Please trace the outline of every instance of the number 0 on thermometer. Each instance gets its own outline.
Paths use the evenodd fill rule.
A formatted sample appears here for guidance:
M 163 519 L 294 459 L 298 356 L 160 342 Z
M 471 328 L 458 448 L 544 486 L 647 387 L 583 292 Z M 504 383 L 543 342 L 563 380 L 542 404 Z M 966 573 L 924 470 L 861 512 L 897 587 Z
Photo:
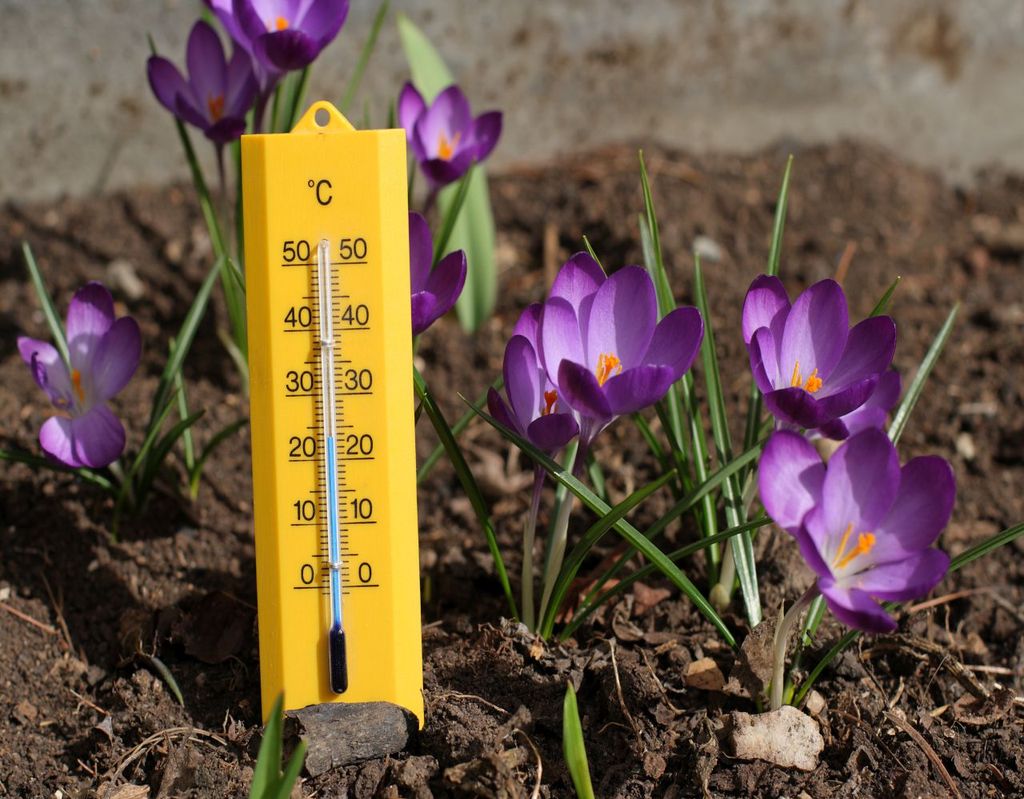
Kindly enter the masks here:
M 315 103 L 291 133 L 244 136 L 241 140 L 250 373 L 253 478 L 262 702 L 265 715 L 283 690 L 287 709 L 328 702 L 392 701 L 423 717 L 414 440 L 405 137 L 401 130 L 357 131 L 329 103 Z

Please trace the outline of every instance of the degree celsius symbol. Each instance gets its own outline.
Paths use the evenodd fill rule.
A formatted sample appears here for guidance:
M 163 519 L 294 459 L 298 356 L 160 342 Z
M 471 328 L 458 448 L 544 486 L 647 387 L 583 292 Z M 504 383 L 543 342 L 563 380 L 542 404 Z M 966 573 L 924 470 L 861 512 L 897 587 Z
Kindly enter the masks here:
M 316 201 L 322 206 L 328 206 L 331 202 L 334 196 L 329 192 L 333 187 L 331 181 L 327 179 L 321 179 L 317 180 L 311 179 L 307 181 L 307 186 L 315 191 Z

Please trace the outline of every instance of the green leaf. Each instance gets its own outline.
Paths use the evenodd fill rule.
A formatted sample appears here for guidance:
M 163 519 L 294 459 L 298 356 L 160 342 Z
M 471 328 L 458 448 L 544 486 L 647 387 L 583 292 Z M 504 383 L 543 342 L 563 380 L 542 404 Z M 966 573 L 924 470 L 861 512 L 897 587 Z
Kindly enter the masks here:
M 453 436 L 457 438 L 467 428 L 469 424 L 476 416 L 473 409 L 482 409 L 487 401 L 488 390 L 484 390 L 470 409 L 466 411 L 451 428 Z M 419 468 L 417 472 L 417 484 L 422 484 L 445 451 L 444 443 L 439 443 Z M 499 377 L 490 386 L 500 392 L 504 385 L 503 377 Z M 422 404 L 418 409 L 418 414 L 422 410 Z
M 73 468 L 49 459 L 37 456 L 26 451 L 16 450 L 0 449 L 0 460 L 23 463 L 34 468 L 44 468 L 75 475 L 109 492 L 113 492 L 117 489 L 114 483 L 104 476 L 90 469 L 84 468 Z
M 190 415 L 189 411 L 185 386 L 182 374 L 180 370 L 174 377 L 175 393 L 176 391 L 179 419 L 185 419 Z M 182 434 L 183 454 L 186 470 L 191 473 L 195 463 L 195 448 L 191 429 L 187 428 Z M 173 338 L 169 344 L 172 352 L 175 343 Z
M 454 77 L 438 52 L 418 27 L 403 13 L 398 13 L 397 23 L 400 40 L 407 59 L 414 84 L 423 96 L 428 104 L 446 87 L 455 83 Z
M 228 438 L 248 423 L 248 418 L 243 418 L 226 426 L 212 437 L 202 450 L 192 469 L 189 474 L 189 483 L 190 493 L 193 499 L 197 497 L 200 480 L 205 463 L 219 445 Z
M 768 260 L 768 275 L 778 275 L 780 262 L 782 241 L 788 204 L 788 195 L 793 159 L 791 154 L 787 160 L 779 195 L 777 201 Z
M 375 49 L 382 26 L 386 18 L 390 5 L 390 0 L 383 0 L 379 7 L 372 24 L 370 34 L 365 42 L 354 70 L 346 87 L 341 104 L 340 109 L 343 114 L 347 114 L 351 104 L 359 87 L 367 65 Z
M 442 225 L 440 233 L 437 239 L 432 257 L 432 266 L 436 266 L 443 256 L 450 251 L 448 247 L 454 228 L 465 202 L 469 190 L 471 177 L 476 170 L 474 165 L 456 184 L 457 189 L 450 203 L 444 208 Z
M 735 639 L 725 623 L 692 582 L 667 558 L 663 552 L 633 526 L 621 518 L 612 527 L 617 533 L 659 567 L 663 574 L 692 601 L 697 608 L 719 631 L 729 645 L 735 647 Z M 612 509 L 584 484 L 551 458 L 517 433 L 503 426 L 497 420 L 478 410 L 478 414 L 543 468 L 558 482 L 580 499 L 583 504 L 602 517 L 611 513 Z
M 439 438 L 444 447 L 467 496 L 470 501 L 487 541 L 503 591 L 509 604 L 510 614 L 518 620 L 518 612 L 511 586 L 491 519 L 484 498 L 472 473 L 439 406 L 435 402 L 420 372 L 414 366 L 414 388 L 424 410 L 430 419 Z
M 457 314 L 464 329 L 471 332 L 476 331 L 492 313 L 497 299 L 497 267 L 495 257 L 496 234 L 486 173 L 482 166 L 476 166 L 469 176 L 469 186 L 463 207 L 455 222 L 449 243 L 449 251 L 461 249 L 466 253 L 468 267 L 465 285 L 456 305 Z M 442 215 L 447 215 L 457 196 L 458 186 L 448 186 L 439 193 L 438 202 Z
M 975 545 L 951 560 L 949 573 L 953 573 L 968 564 L 1024 535 L 1024 522 L 1007 529 Z M 794 695 L 792 704 L 798 706 L 806 697 L 815 682 L 834 659 L 861 635 L 860 631 L 851 630 L 846 633 L 826 652 L 808 675 Z M 899 603 L 887 602 L 884 606 L 888 611 L 900 606 Z
M 594 799 L 594 795 L 583 734 L 576 697 L 572 684 L 568 682 L 563 705 L 563 751 L 566 762 L 577 796 L 581 799 Z
M 280 767 L 282 752 L 283 720 L 283 692 L 276 699 L 268 720 L 260 746 L 250 791 L 250 799 L 275 799 L 278 795 L 277 787 L 279 783 Z
M 889 305 L 896 289 L 901 281 L 901 277 L 897 276 L 880 299 L 872 311 L 869 316 L 872 317 L 883 315 L 887 312 Z
M 285 132 L 291 131 L 297 123 L 303 110 L 303 102 L 308 86 L 310 71 L 311 67 L 307 65 L 299 74 L 298 78 L 293 83 L 289 106 L 287 127 Z
M 156 655 L 146 655 L 146 657 L 167 685 L 178 702 L 180 706 L 184 707 L 184 701 L 182 693 L 176 680 L 167 666 Z
M 30 246 L 27 242 L 22 242 L 22 251 L 32 284 L 40 304 L 55 344 L 65 364 L 70 368 L 69 352 L 65 333 L 62 322 L 54 306 L 47 290 Z
M 729 463 L 732 457 L 730 436 L 715 344 L 714 329 L 699 255 L 695 254 L 694 275 L 694 290 L 697 306 L 704 319 L 704 337 L 700 347 L 707 391 L 707 398 L 717 456 L 720 463 Z M 751 536 L 749 531 L 740 534 L 731 544 L 748 622 L 752 630 L 762 620 L 756 567 Z M 742 505 L 742 493 L 735 476 L 730 476 L 722 484 L 725 507 L 726 524 L 730 527 L 737 527 L 746 521 L 746 513 Z M 725 586 L 726 590 L 731 591 L 731 586 Z
M 911 384 L 893 416 L 888 432 L 889 437 L 894 445 L 898 442 L 909 420 L 911 414 L 935 365 L 945 346 L 953 329 L 960 306 L 958 302 L 951 310 L 922 361 Z
M 185 433 L 201 418 L 205 415 L 205 409 L 201 409 L 187 417 L 178 421 L 159 441 L 147 454 L 138 485 L 136 500 L 141 502 L 147 496 L 151 486 L 160 468 L 179 438 Z
M 306 741 L 300 740 L 299 744 L 297 745 L 287 766 L 279 781 L 276 799 L 289 799 L 300 772 L 304 764 L 307 747 Z

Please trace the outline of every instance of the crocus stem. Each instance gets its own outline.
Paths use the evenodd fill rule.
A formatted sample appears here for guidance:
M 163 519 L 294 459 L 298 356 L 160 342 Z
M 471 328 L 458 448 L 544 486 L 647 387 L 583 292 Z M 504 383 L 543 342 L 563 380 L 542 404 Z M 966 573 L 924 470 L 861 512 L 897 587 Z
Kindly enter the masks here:
M 735 559 L 733 551 L 734 539 L 730 539 L 725 547 L 725 552 L 721 562 L 718 582 L 712 587 L 709 598 L 713 606 L 721 613 L 729 605 L 736 573 Z
M 535 625 L 534 604 L 534 595 L 533 554 L 536 526 L 545 474 L 544 469 L 537 467 L 535 471 L 535 476 L 531 504 L 524 532 L 523 547 L 522 584 L 521 588 L 522 606 L 522 617 L 523 621 L 529 629 L 533 630 Z
M 550 555 L 547 561 L 543 577 L 543 592 L 540 610 L 539 618 L 544 619 L 554 586 L 562 566 L 567 545 L 568 524 L 575 501 L 575 495 L 567 491 L 558 509 L 558 515 L 552 533 L 552 539 L 550 547 Z
M 783 617 L 776 630 L 774 640 L 773 663 L 770 698 L 770 710 L 777 710 L 782 706 L 785 687 L 785 665 L 788 642 L 793 629 L 797 624 L 805 609 L 819 593 L 816 581 L 804 593 L 790 608 Z

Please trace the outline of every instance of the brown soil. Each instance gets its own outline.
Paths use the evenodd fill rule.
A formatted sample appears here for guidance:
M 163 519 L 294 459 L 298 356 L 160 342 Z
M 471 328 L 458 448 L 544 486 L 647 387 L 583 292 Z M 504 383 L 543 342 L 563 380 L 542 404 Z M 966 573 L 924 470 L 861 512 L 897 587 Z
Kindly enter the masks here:
M 420 491 L 427 719 L 410 751 L 305 781 L 303 796 L 530 796 L 541 768 L 541 796 L 572 796 L 561 752 L 561 701 L 568 679 L 577 686 L 596 792 L 601 797 L 688 796 L 945 796 L 1024 796 L 1024 753 L 1019 696 L 1024 655 L 1024 573 L 1019 542 L 945 580 L 935 606 L 903 617 L 900 635 L 861 641 L 834 663 L 817 686 L 826 701 L 824 759 L 810 775 L 728 758 L 715 737 L 724 710 L 752 708 L 744 701 L 686 687 L 681 676 L 689 661 L 710 655 L 728 672 L 733 658 L 702 619 L 673 592 L 653 605 L 640 589 L 606 610 L 567 645 L 543 647 L 508 622 L 485 544 L 451 469 L 441 465 Z M 158 496 L 143 515 L 126 523 L 119 544 L 107 537 L 112 504 L 94 489 L 68 477 L 10 464 L 0 468 L 0 797 L 91 796 L 105 782 L 146 784 L 155 796 L 246 797 L 259 739 L 255 589 L 247 434 L 241 433 L 216 452 L 195 506 Z M 953 554 L 1024 517 L 1024 413 L 1024 235 L 1024 180 L 989 173 L 964 192 L 871 146 L 841 145 L 797 150 L 782 272 L 793 287 L 832 275 L 847 244 L 856 247 L 846 284 L 854 313 L 867 313 L 895 275 L 904 276 L 892 308 L 901 332 L 896 363 L 910 375 L 953 302 L 963 303 L 959 325 L 902 442 L 904 457 L 931 451 L 952 459 L 959 482 L 959 503 L 942 545 Z M 167 344 L 209 262 L 208 245 L 188 189 L 176 188 L 0 211 L 0 445 L 36 449 L 35 434 L 48 408 L 15 351 L 18 331 L 45 337 L 45 326 L 20 261 L 20 240 L 30 240 L 61 309 L 85 279 L 106 279 L 109 263 L 126 259 L 144 281 L 145 296 L 125 303 L 142 325 L 147 348 L 142 368 L 116 405 L 137 437 Z M 499 370 L 503 341 L 522 306 L 541 297 L 553 271 L 587 234 L 608 266 L 640 260 L 636 216 L 641 205 L 634 151 L 619 147 L 493 181 L 503 287 L 497 316 L 477 336 L 466 336 L 447 318 L 424 336 L 420 365 L 452 416 L 462 411 L 456 392 L 475 397 Z M 722 259 L 706 266 L 726 385 L 740 410 L 749 379 L 738 331 L 740 301 L 751 278 L 763 267 L 785 149 L 747 157 L 649 153 L 665 246 L 679 297 L 690 298 L 693 238 L 703 234 L 722 247 Z M 527 492 L 496 435 L 475 425 L 463 439 L 490 500 L 514 576 Z M 191 405 L 208 409 L 197 429 L 200 443 L 246 409 L 209 317 L 186 370 Z M 794 600 L 809 578 L 785 536 L 765 535 L 758 542 L 764 607 Z M 621 421 L 603 435 L 600 450 L 613 500 L 646 479 L 653 469 L 637 435 Z M 994 699 L 981 709 L 965 708 L 962 663 Z M 174 676 L 186 702 L 180 706 L 145 654 L 156 654 Z M 655 497 L 635 514 L 639 526 L 653 518 L 668 500 Z M 418 441 L 421 458 L 435 443 L 424 419 Z M 706 579 L 699 557 L 683 566 L 699 584 Z M 840 631 L 827 623 L 818 640 L 823 651 Z

